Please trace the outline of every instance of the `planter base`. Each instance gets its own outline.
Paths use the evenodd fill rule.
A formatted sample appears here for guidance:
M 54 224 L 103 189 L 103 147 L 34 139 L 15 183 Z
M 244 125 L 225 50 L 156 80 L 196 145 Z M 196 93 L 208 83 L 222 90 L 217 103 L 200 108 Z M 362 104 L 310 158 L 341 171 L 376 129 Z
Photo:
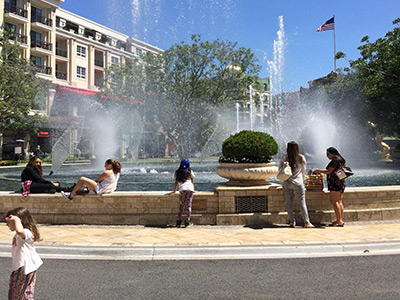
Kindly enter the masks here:
M 249 181 L 245 180 L 240 180 L 230 179 L 227 183 L 226 181 L 226 185 L 231 186 L 256 186 L 271 185 L 271 183 L 265 180 L 253 180 Z
M 276 167 L 274 161 L 269 163 L 248 163 L 244 164 L 238 163 L 239 164 L 225 163 L 220 163 L 220 167 L 217 167 L 216 172 L 219 176 L 223 177 L 230 180 L 226 184 L 230 186 L 251 186 L 270 185 L 270 183 L 265 180 L 276 176 L 278 172 L 278 168 Z

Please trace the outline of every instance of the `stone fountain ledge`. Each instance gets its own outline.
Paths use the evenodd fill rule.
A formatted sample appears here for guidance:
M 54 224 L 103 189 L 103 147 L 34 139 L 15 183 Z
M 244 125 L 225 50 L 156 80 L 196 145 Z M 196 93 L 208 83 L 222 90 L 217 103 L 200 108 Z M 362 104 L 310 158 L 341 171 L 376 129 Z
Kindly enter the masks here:
M 179 205 L 179 199 L 178 194 L 170 195 L 168 191 L 133 191 L 131 192 L 118 192 L 101 196 L 95 195 L 76 196 L 73 201 L 66 200 L 59 194 L 33 194 L 25 199 L 21 195 L 8 192 L 0 192 L 0 215 L 4 216 L 7 211 L 19 206 L 25 206 L 32 212 L 39 223 L 56 224 L 91 224 L 114 225 L 157 225 L 162 226 L 175 224 Z M 255 225 L 282 224 L 287 222 L 287 214 L 285 210 L 285 202 L 282 187 L 276 184 L 250 187 L 243 187 L 220 185 L 215 187 L 215 192 L 199 192 L 194 195 L 192 223 L 204 225 Z M 345 216 L 345 221 L 375 221 L 400 219 L 400 186 L 375 186 L 373 187 L 347 187 L 344 194 Z M 310 216 L 312 223 L 329 222 L 335 217 L 329 201 L 329 192 L 325 191 L 307 191 L 306 196 Z M 266 198 L 267 206 L 265 212 L 250 213 L 246 212 L 237 212 L 235 198 L 245 203 Z M 299 211 L 298 205 L 294 210 Z

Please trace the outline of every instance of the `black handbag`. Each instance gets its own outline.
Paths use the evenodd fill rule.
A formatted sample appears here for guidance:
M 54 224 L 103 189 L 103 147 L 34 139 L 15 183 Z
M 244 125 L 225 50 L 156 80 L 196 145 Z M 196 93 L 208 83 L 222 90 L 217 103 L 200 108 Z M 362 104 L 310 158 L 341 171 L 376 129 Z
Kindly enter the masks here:
M 346 167 L 340 166 L 336 172 L 335 173 L 337 177 L 341 180 L 353 175 L 354 175 L 354 173 L 351 169 L 350 167 Z

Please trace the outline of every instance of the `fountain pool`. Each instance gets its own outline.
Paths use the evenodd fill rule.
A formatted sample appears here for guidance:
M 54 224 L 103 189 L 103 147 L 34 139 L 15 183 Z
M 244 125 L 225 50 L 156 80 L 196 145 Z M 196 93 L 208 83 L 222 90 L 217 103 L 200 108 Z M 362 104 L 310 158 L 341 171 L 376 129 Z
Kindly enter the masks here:
M 174 172 L 180 163 L 174 162 L 159 162 L 157 163 L 141 163 L 137 164 L 123 163 L 122 173 L 117 190 L 120 191 L 169 191 L 173 189 L 174 185 Z M 400 166 L 397 164 L 391 164 L 375 163 L 365 167 L 352 166 L 355 173 L 355 175 L 347 179 L 347 187 L 372 186 L 400 185 Z M 213 191 L 215 185 L 225 183 L 227 180 L 217 175 L 215 171 L 218 163 L 214 161 L 208 161 L 200 163 L 193 162 L 192 167 L 195 174 L 195 186 L 197 191 Z M 102 168 L 96 168 L 89 165 L 63 165 L 59 171 L 51 176 L 46 178 L 53 181 L 58 181 L 66 185 L 70 185 L 77 181 L 80 176 L 84 176 L 95 179 L 103 170 Z M 21 187 L 20 177 L 23 167 L 13 168 L 0 168 L 0 191 L 14 191 Z M 43 167 L 45 175 L 49 174 L 51 167 Z M 280 183 L 274 177 L 269 182 Z M 311 167 L 315 164 L 309 163 L 308 166 Z

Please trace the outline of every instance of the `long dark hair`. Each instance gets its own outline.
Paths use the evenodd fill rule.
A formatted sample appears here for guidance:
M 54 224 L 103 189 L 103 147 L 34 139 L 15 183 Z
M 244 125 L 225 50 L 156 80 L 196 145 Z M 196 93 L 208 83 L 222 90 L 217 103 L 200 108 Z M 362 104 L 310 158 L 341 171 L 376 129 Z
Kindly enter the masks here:
M 337 149 L 333 147 L 330 147 L 326 150 L 328 154 L 330 154 L 333 158 L 333 160 L 336 160 L 339 164 L 344 165 L 345 165 L 346 161 L 340 154 Z
M 121 163 L 112 159 L 108 159 L 107 161 L 106 159 L 106 164 L 111 165 L 112 167 L 113 173 L 116 174 L 121 172 L 122 165 L 121 164 Z
M 191 177 L 191 168 L 190 168 L 186 171 L 184 171 L 180 169 L 178 169 L 175 171 L 175 175 L 176 181 L 180 182 L 184 182 L 190 179 Z
M 23 207 L 18 207 L 14 209 L 7 212 L 7 217 L 11 215 L 19 217 L 21 221 L 23 228 L 25 228 L 29 229 L 32 233 L 34 237 L 33 240 L 37 242 L 41 240 L 39 231 L 36 226 L 36 224 L 31 214 L 27 208 Z
M 296 161 L 301 161 L 301 158 L 299 150 L 299 145 L 294 141 L 290 141 L 292 142 L 288 142 L 287 147 L 287 156 L 291 169 L 294 170 L 296 165 Z
M 35 168 L 38 172 L 40 177 L 43 177 L 42 166 L 37 166 L 34 164 L 37 159 L 41 160 L 38 156 L 35 156 L 31 157 L 27 165 L 28 168 L 29 166 Z

